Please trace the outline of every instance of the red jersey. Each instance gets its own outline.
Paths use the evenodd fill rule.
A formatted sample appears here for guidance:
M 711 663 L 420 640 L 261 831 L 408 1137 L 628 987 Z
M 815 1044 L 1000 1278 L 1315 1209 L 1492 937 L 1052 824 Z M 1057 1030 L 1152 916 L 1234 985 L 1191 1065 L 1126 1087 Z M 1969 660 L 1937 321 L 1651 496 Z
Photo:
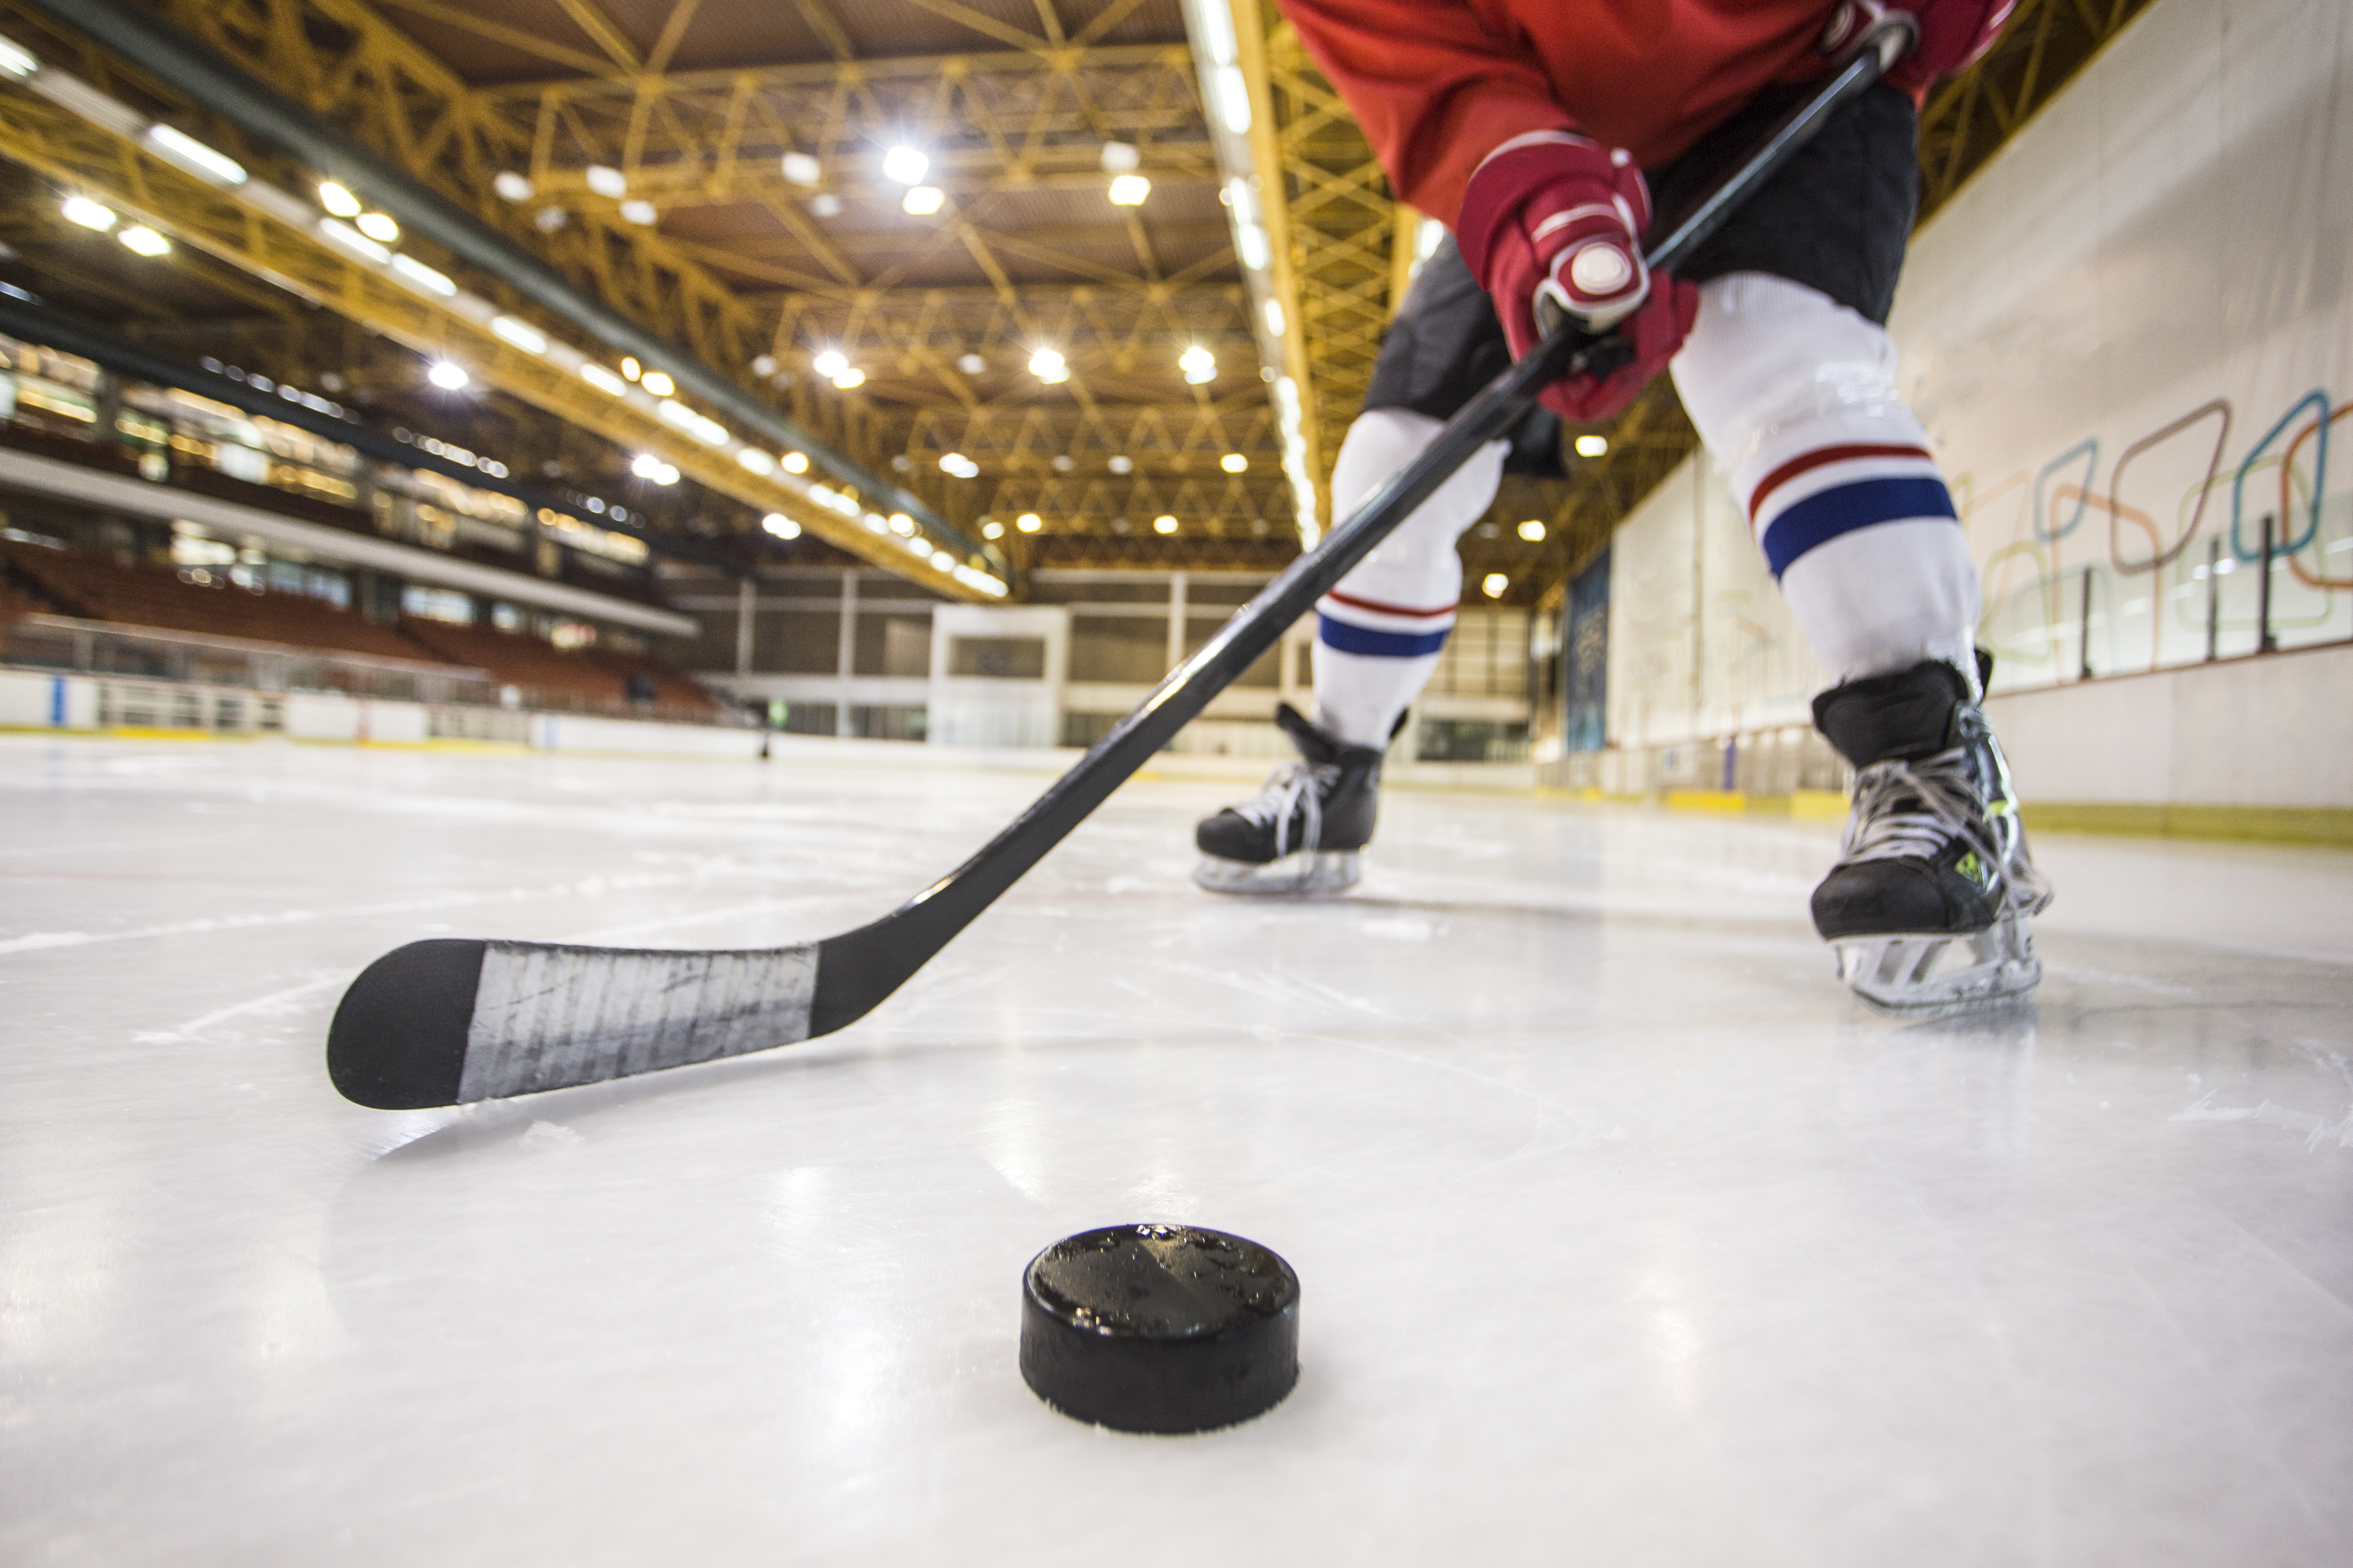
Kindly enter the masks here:
M 1575 130 L 1630 152 L 1641 165 L 1651 166 L 1677 156 L 1769 84 L 1822 75 L 1828 63 L 1816 50 L 1837 0 L 1279 0 L 1304 45 L 1354 111 L 1400 199 L 1453 228 L 1470 173 L 1494 148 L 1525 132 Z

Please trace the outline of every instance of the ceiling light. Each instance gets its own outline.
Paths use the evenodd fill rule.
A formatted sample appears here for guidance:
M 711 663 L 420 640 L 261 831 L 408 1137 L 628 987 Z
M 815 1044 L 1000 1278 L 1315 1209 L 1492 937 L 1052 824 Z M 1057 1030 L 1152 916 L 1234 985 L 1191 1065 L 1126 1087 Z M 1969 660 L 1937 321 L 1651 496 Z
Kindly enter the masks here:
M 665 462 L 654 454 L 641 453 L 635 457 L 630 467 L 630 473 L 662 485 L 676 483 L 680 472 L 675 467 Z
M 579 374 L 593 385 L 611 395 L 623 395 L 628 388 L 627 382 L 608 369 L 593 362 L 586 362 L 579 368 Z
M 1240 258 L 1246 267 L 1253 270 L 1264 270 L 1271 258 L 1266 231 L 1255 223 L 1243 223 L 1237 227 L 1237 248 Z
M 627 179 L 619 170 L 599 164 L 592 164 L 586 169 L 584 176 L 585 182 L 590 191 L 598 195 L 617 200 L 625 195 L 627 188 Z
M 317 191 L 322 206 L 331 215 L 346 218 L 356 216 L 363 209 L 363 205 L 355 195 L 341 184 L 332 181 L 320 183 Z
M 1271 298 L 1262 302 L 1262 314 L 1267 329 L 1271 335 L 1280 337 L 1284 333 L 1286 324 L 1284 312 L 1280 300 Z
M 770 454 L 759 448 L 746 446 L 735 453 L 737 464 L 748 471 L 763 477 L 772 475 L 776 468 L 776 460 Z
M 492 333 L 511 344 L 533 354 L 543 354 L 548 345 L 545 336 L 527 323 L 512 317 L 502 315 L 494 318 L 490 324 Z
M 771 512 L 763 518 L 762 526 L 765 531 L 779 538 L 788 540 L 797 538 L 801 531 L 797 522 L 781 513 Z
M 553 234 L 564 228 L 568 224 L 568 214 L 562 207 L 552 205 L 541 209 L 533 219 L 535 227 L 543 234 Z
M 1228 65 L 1218 68 L 1213 77 L 1220 116 L 1227 129 L 1235 135 L 1246 135 L 1250 128 L 1251 115 L 1247 84 L 1238 67 Z
M 1134 172 L 1140 164 L 1140 153 L 1134 144 L 1110 141 L 1103 146 L 1101 153 L 1101 165 L 1107 174 L 1123 174 Z
M 323 218 L 319 226 L 321 234 L 348 251 L 379 266 L 388 265 L 391 259 L 391 252 L 375 241 L 366 237 L 349 226 L 334 218 Z
M 233 186 L 243 184 L 248 177 L 246 169 L 235 160 L 169 125 L 158 123 L 150 127 L 145 137 L 154 151 L 170 162 L 213 183 Z
M 1543 521 L 1536 520 L 1527 520 L 1517 525 L 1517 535 L 1524 541 L 1531 542 L 1541 542 L 1546 536 L 1546 526 Z
M 808 200 L 807 206 L 812 216 L 821 218 L 829 218 L 837 216 L 843 211 L 843 203 L 840 197 L 833 193 L 819 193 Z
M 1155 519 L 1153 526 L 1155 532 L 1164 535 L 1170 535 L 1177 531 L 1178 524 L 1177 520 L 1172 515 L 1164 514 Z
M 892 531 L 902 536 L 912 536 L 917 531 L 913 521 L 907 513 L 897 512 L 891 515 L 888 521 Z
M 944 204 L 945 193 L 939 187 L 928 185 L 918 185 L 908 190 L 902 199 L 902 209 L 911 216 L 928 216 L 937 213 Z
M 669 397 L 674 395 L 676 389 L 673 379 L 667 374 L 657 370 L 649 370 L 643 373 L 639 382 L 645 389 L 658 397 Z
M 939 468 L 955 478 L 967 479 L 976 478 L 979 471 L 978 464 L 961 453 L 952 451 L 943 456 L 939 460 Z
M 470 383 L 470 376 L 461 366 L 446 360 L 433 362 L 427 372 L 427 379 L 435 386 L 452 391 L 463 389 Z
M 1222 458 L 1220 465 L 1224 471 L 1229 474 L 1240 474 L 1248 469 L 1248 459 L 1244 455 L 1238 453 L 1229 453 Z
M 493 179 L 493 190 L 500 197 L 511 203 L 519 203 L 529 200 L 536 192 L 532 181 L 515 171 L 503 171 Z
M 77 195 L 68 198 L 60 206 L 61 215 L 70 222 L 100 232 L 110 231 L 119 219 L 111 209 L 86 197 Z
M 639 362 L 632 356 L 625 356 L 620 363 L 620 370 L 623 376 L 632 382 L 638 380 L 641 374 L 641 367 Z
M 1032 512 L 1026 512 L 1017 517 L 1016 527 L 1024 533 L 1036 533 L 1042 529 L 1042 521 L 1039 514 Z
M 829 378 L 841 374 L 849 367 L 846 355 L 838 351 L 828 350 L 816 355 L 812 361 L 812 368 L 819 374 Z
M 1149 180 L 1142 174 L 1121 174 L 1112 181 L 1109 189 L 1109 200 L 1113 205 L 1124 206 L 1140 206 L 1148 195 L 1151 188 Z
M 982 355 L 976 353 L 968 353 L 959 357 L 956 363 L 957 369 L 963 374 L 968 375 L 978 375 L 987 370 L 987 362 Z
M 754 358 L 750 367 L 754 374 L 765 378 L 773 375 L 778 368 L 778 363 L 774 355 L 764 354 Z
M 151 227 L 142 225 L 124 229 L 118 237 L 124 246 L 138 254 L 150 257 L 161 256 L 169 252 L 172 247 L 169 240 Z
M 781 169 L 784 178 L 789 183 L 805 187 L 813 187 L 820 182 L 821 167 L 818 159 L 807 153 L 798 152 L 786 152 L 781 157 Z
M 1481 583 L 1481 591 L 1487 598 L 1500 598 L 1509 588 L 1509 578 L 1503 573 L 1491 573 L 1483 577 Z
M 40 68 L 37 58 L 12 40 L 0 37 L 0 71 L 19 79 L 30 77 Z
M 931 560 L 934 566 L 944 572 L 948 571 L 956 565 L 956 557 L 945 548 L 934 547 L 931 552 Z
M 1070 373 L 1064 356 L 1057 350 L 1050 348 L 1040 348 L 1034 352 L 1029 363 L 1029 370 L 1039 380 L 1050 384 L 1059 384 L 1068 380 Z
M 1207 348 L 1194 344 L 1180 358 L 1178 363 L 1188 384 L 1198 384 L 1213 380 L 1217 374 L 1214 356 Z
M 981 531 L 984 538 L 993 541 L 1001 538 L 1004 532 L 1004 527 L 1000 522 L 990 521 L 984 523 Z
M 427 292 L 445 298 L 455 296 L 458 285 L 448 277 L 405 254 L 396 254 L 392 258 L 391 268 L 406 280 Z
M 1591 458 L 1605 456 L 1609 449 L 1609 443 L 1606 437 L 1598 434 L 1578 435 L 1575 442 L 1575 450 L 1578 456 Z
M 1134 468 L 1133 459 L 1124 455 L 1113 455 L 1108 461 L 1109 469 L 1113 474 L 1124 476 L 1132 472 Z
M 882 169 L 885 176 L 902 184 L 915 185 L 922 182 L 929 167 L 929 160 L 926 154 L 918 149 L 902 145 L 890 149 L 883 157 Z
M 809 465 L 806 456 L 798 452 L 786 452 L 782 458 L 782 466 L 787 472 L 797 474 L 805 472 Z
M 853 366 L 841 372 L 832 378 L 832 383 L 838 389 L 851 390 L 862 384 L 866 379 L 866 373 Z
M 397 241 L 400 233 L 397 224 L 387 215 L 378 212 L 369 212 L 362 215 L 354 220 L 355 227 L 371 238 L 388 245 Z
M 631 199 L 621 203 L 618 209 L 619 216 L 626 221 L 638 226 L 651 226 L 658 221 L 658 213 L 653 204 L 642 199 Z

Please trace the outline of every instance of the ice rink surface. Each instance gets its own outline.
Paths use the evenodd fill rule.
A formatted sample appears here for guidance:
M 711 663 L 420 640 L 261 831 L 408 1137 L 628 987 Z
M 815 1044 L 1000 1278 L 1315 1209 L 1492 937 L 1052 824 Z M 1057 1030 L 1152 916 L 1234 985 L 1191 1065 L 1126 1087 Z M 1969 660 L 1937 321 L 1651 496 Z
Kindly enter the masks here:
M 433 932 L 704 948 L 816 937 L 878 915 L 961 858 L 1043 786 L 1041 775 L 814 743 L 766 766 L 5 737 L 0 752 L 0 1563 L 2345 1563 L 2353 1510 L 2353 855 L 2056 837 L 2038 847 L 2058 888 L 2039 1004 L 1969 1023 L 1891 1024 L 1849 1001 L 1803 914 L 1832 828 L 1497 796 L 1395 792 L 1362 895 L 1314 907 L 1220 902 L 1187 885 L 1189 823 L 1232 784 L 1139 782 L 864 1025 L 828 1039 L 730 1063 L 453 1112 L 376 1113 L 332 1094 L 320 1047 L 342 985 L 384 949 Z M 1065 1233 L 1137 1218 L 1217 1226 L 1273 1246 L 1303 1276 L 1302 1383 L 1264 1419 L 1202 1438 L 1132 1438 L 1071 1423 L 1029 1395 L 1014 1363 L 1021 1267 Z

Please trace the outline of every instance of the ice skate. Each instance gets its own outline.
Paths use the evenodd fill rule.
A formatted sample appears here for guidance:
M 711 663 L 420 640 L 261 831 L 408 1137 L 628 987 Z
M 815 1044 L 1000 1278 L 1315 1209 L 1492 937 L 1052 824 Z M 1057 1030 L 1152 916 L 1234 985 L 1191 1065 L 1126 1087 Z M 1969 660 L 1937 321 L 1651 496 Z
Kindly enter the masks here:
M 2053 892 L 2031 863 L 2004 758 L 1987 721 L 1957 670 L 1931 660 L 1897 674 L 1849 682 L 1815 700 L 1816 725 L 1860 771 L 1839 861 L 1812 895 L 1816 928 L 1837 952 L 1840 976 L 1864 1002 L 1885 1014 L 1909 1017 L 1935 1016 L 2030 994 L 2041 979 L 2030 920 L 2050 903 Z
M 1326 897 L 1352 888 L 1361 878 L 1361 851 L 1374 832 L 1381 750 L 1345 745 L 1285 704 L 1278 709 L 1277 722 L 1292 738 L 1302 757 L 1277 769 L 1256 797 L 1221 810 L 1197 826 L 1197 846 L 1203 853 L 1193 878 L 1202 888 L 1221 893 L 1284 897 Z

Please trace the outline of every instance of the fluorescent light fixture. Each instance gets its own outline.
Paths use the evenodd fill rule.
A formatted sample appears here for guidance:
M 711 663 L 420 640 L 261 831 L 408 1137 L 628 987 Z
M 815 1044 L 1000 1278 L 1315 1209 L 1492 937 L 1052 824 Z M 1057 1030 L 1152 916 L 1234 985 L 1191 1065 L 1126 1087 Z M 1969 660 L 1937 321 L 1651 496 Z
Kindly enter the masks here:
M 317 191 L 322 206 L 332 216 L 347 218 L 356 216 L 363 209 L 363 205 L 357 197 L 344 186 L 335 181 L 324 181 L 318 185 Z
M 765 531 L 780 539 L 790 540 L 800 536 L 801 529 L 797 522 L 783 514 L 771 512 L 763 518 L 762 526 Z
M 1500 598 L 1509 588 L 1509 579 L 1504 573 L 1492 573 L 1485 575 L 1481 581 L 1481 592 L 1489 598 Z
M 0 37 L 0 72 L 20 79 L 30 77 L 40 68 L 38 58 L 9 38 Z
M 784 177 L 788 183 L 807 188 L 818 186 L 821 178 L 821 165 L 816 157 L 801 152 L 787 152 L 781 156 L 781 170 Z
M 531 199 L 535 193 L 535 186 L 527 177 L 514 171 L 502 171 L 493 180 L 493 190 L 500 197 L 511 203 L 520 203 Z
M 934 547 L 931 552 L 931 561 L 935 567 L 944 572 L 952 570 L 957 564 L 955 556 L 944 548 Z
M 363 213 L 354 221 L 354 226 L 367 237 L 387 245 L 397 242 L 400 232 L 397 223 L 387 215 L 378 212 Z
M 1155 519 L 1153 526 L 1155 532 L 1164 535 L 1173 534 L 1178 531 L 1178 520 L 1173 515 L 1164 514 Z
M 938 213 L 944 204 L 945 193 L 939 186 L 919 185 L 908 189 L 902 199 L 902 210 L 911 216 L 928 216 Z
M 634 225 L 649 226 L 658 222 L 658 211 L 651 202 L 642 199 L 631 199 L 620 203 L 618 209 L 619 216 L 626 221 Z
M 122 230 L 118 237 L 126 247 L 140 255 L 153 257 L 167 254 L 172 248 L 170 241 L 153 228 L 140 224 Z
M 1222 458 L 1220 465 L 1224 471 L 1229 474 L 1240 474 L 1246 471 L 1249 466 L 1247 457 L 1239 453 L 1229 453 Z
M 679 477 L 679 471 L 675 467 L 665 462 L 655 454 L 640 453 L 635 457 L 630 467 L 631 474 L 664 486 L 674 484 Z
M 603 365 L 588 361 L 579 367 L 579 374 L 593 385 L 611 395 L 623 395 L 628 385 L 623 379 Z
M 1243 223 L 1236 228 L 1236 241 L 1238 255 L 1245 266 L 1251 270 L 1264 270 L 1271 259 L 1271 249 L 1265 229 L 1254 223 Z
M 623 196 L 627 190 L 627 180 L 620 171 L 602 164 L 591 164 L 585 170 L 584 180 L 590 191 L 598 195 L 617 200 Z
M 320 225 L 320 231 L 326 237 L 348 251 L 379 266 L 388 266 L 392 255 L 385 247 L 368 238 L 349 226 L 334 218 L 324 218 Z
M 394 256 L 390 264 L 393 271 L 404 279 L 427 292 L 446 298 L 455 296 L 457 286 L 452 279 L 408 256 L 402 254 Z
M 908 185 L 920 184 L 929 168 L 929 157 L 921 150 L 902 144 L 889 150 L 883 158 L 882 168 L 885 176 L 897 183 Z
M 707 445 L 724 446 L 731 438 L 724 426 L 681 403 L 666 399 L 658 406 L 657 415 L 664 422 L 682 430 Z
M 1144 203 L 1150 192 L 1150 182 L 1145 175 L 1130 174 L 1119 175 L 1113 180 L 1109 188 L 1109 200 L 1113 205 L 1125 206 L 1138 206 Z
M 69 197 L 61 204 L 60 212 L 67 220 L 82 226 L 101 232 L 111 231 L 118 221 L 118 216 L 112 210 L 89 198 L 78 195 Z
M 502 315 L 494 318 L 490 324 L 492 333 L 511 344 L 534 354 L 544 354 L 549 342 L 544 335 L 527 323 L 512 317 Z
M 979 472 L 978 465 L 967 457 L 960 453 L 952 451 L 943 456 L 939 460 L 939 468 L 954 477 L 964 479 L 976 478 Z
M 1025 512 L 1017 518 L 1016 526 L 1023 533 L 1036 533 L 1042 529 L 1042 521 L 1039 514 L 1032 512 Z
M 1539 520 L 1526 520 L 1518 524 L 1516 532 L 1522 540 L 1530 542 L 1541 542 L 1546 536 L 1546 525 Z
M 775 458 L 760 448 L 746 447 L 736 451 L 735 458 L 740 467 L 752 473 L 764 477 L 774 474 L 776 467 Z
M 650 393 L 659 397 L 668 397 L 675 394 L 675 383 L 668 374 L 658 370 L 649 370 L 643 373 L 640 378 L 640 384 Z
M 1236 135 L 1247 135 L 1251 126 L 1251 111 L 1247 84 L 1239 68 L 1233 66 L 1222 66 L 1216 70 L 1213 79 L 1219 116 L 1227 130 Z
M 1280 337 L 1285 332 L 1286 321 L 1281 300 L 1271 298 L 1262 302 L 1262 314 L 1267 329 L 1271 335 Z
M 248 177 L 246 169 L 233 159 L 171 126 L 159 122 L 150 127 L 145 137 L 157 153 L 189 172 L 217 184 L 233 186 L 243 184 Z
M 916 526 L 911 516 L 902 512 L 897 512 L 891 515 L 888 520 L 890 526 L 893 531 L 902 536 L 911 537 L 916 533 Z
M 1605 456 L 1609 448 L 1607 437 L 1598 434 L 1586 434 L 1577 437 L 1575 443 L 1575 450 L 1578 456 L 1592 458 Z
M 799 474 L 805 472 L 809 465 L 805 455 L 797 451 L 786 453 L 782 459 L 782 466 L 786 472 Z
M 452 362 L 443 360 L 433 362 L 427 372 L 427 379 L 435 386 L 452 391 L 461 390 L 469 384 L 471 378 L 464 369 Z
M 1198 44 L 1214 66 L 1231 66 L 1237 58 L 1237 43 L 1229 9 L 1223 0 L 1208 0 L 1194 9 L 1192 19 L 1202 24 Z

